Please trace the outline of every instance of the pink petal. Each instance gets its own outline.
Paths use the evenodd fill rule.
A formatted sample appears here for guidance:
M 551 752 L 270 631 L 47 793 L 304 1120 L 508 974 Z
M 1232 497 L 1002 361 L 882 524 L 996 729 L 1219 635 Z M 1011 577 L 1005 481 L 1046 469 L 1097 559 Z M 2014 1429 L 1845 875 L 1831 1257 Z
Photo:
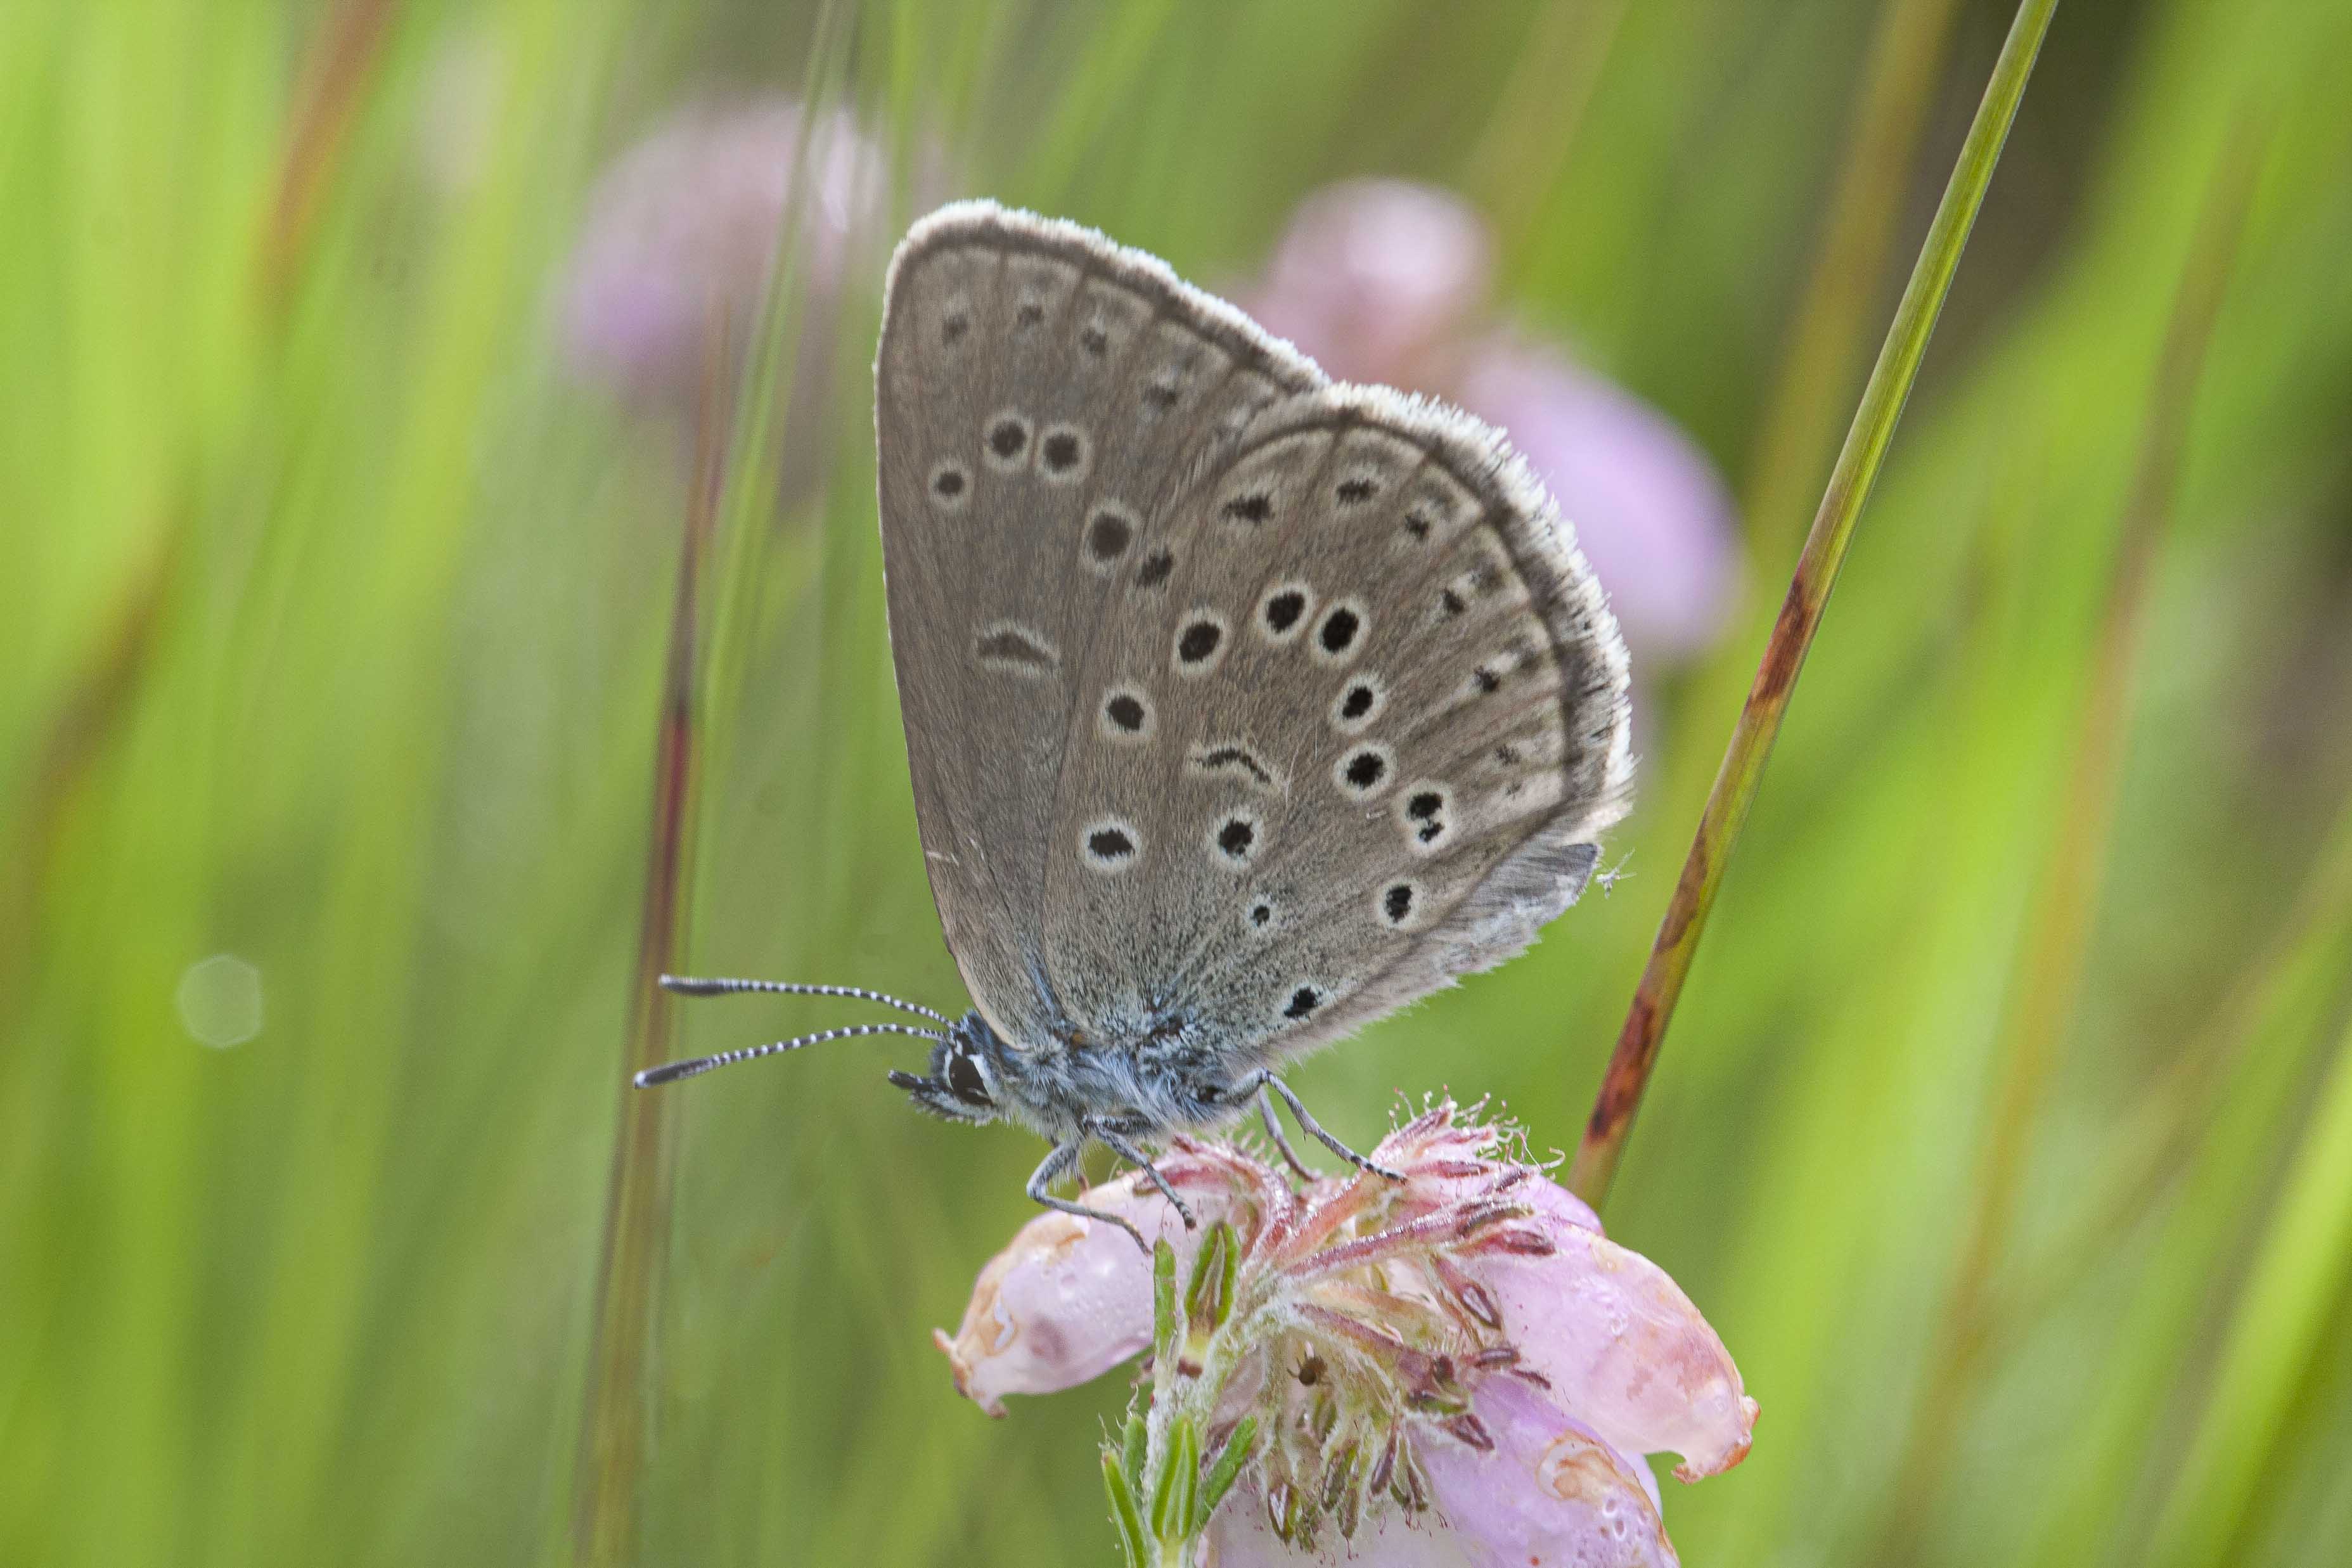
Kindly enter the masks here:
M 1206 1568 L 1294 1568 L 1303 1563 L 1345 1563 L 1353 1568 L 1670 1568 L 1678 1562 L 1662 1527 L 1645 1465 L 1619 1452 L 1528 1386 L 1507 1378 L 1489 1382 L 1476 1395 L 1476 1411 L 1495 1445 L 1483 1452 L 1427 1427 L 1420 1428 L 1415 1449 L 1432 1488 L 1433 1510 L 1414 1520 L 1386 1505 L 1348 1542 L 1326 1521 L 1313 1554 L 1282 1542 L 1268 1523 L 1262 1496 L 1254 1484 L 1237 1489 L 1211 1522 Z
M 1556 351 L 1499 334 L 1477 345 L 1449 390 L 1465 407 L 1505 430 L 1549 487 L 1605 590 L 1634 655 L 1670 658 L 1705 649 L 1720 635 L 1736 595 L 1739 560 L 1733 503 L 1707 454 L 1665 416 L 1616 385 L 1577 367 Z
M 1685 1461 L 1675 1473 L 1685 1482 L 1726 1470 L 1747 1455 L 1759 1408 L 1720 1339 L 1671 1278 L 1653 1262 L 1591 1230 L 1556 1221 L 1546 1229 L 1558 1249 L 1548 1256 L 1488 1255 L 1477 1260 L 1475 1270 L 1502 1310 L 1503 1331 L 1522 1354 L 1523 1364 L 1551 1382 L 1550 1396 L 1624 1453 L 1678 1453 Z
M 959 1389 L 992 1415 L 1002 1415 L 1004 1394 L 1051 1393 L 1090 1380 L 1148 1347 L 1152 1312 L 1150 1258 L 1121 1226 L 1051 1210 L 1031 1220 L 982 1271 L 956 1336 L 935 1330 L 934 1341 L 950 1359 Z M 1082 1193 L 1079 1202 L 1129 1222 L 1150 1245 L 1164 1237 L 1176 1256 L 1180 1286 L 1202 1239 L 1223 1220 L 1247 1237 L 1297 1201 L 1276 1173 L 1239 1151 L 1179 1135 L 1157 1163 L 1163 1178 L 1184 1195 L 1199 1228 L 1187 1228 L 1171 1205 L 1137 1172 Z
M 1151 1342 L 1150 1260 L 1121 1228 L 1050 1210 L 1033 1219 L 983 1268 L 955 1337 L 935 1330 L 934 1342 L 950 1359 L 958 1389 L 992 1416 L 1003 1416 L 1004 1395 L 1047 1394 L 1083 1384 L 1146 1350 Z M 1178 1257 L 1180 1286 L 1205 1229 L 1223 1213 L 1215 1193 L 1186 1193 L 1202 1228 L 1189 1232 L 1164 1198 L 1132 1173 L 1084 1193 L 1078 1201 L 1129 1220 L 1149 1242 L 1166 1237 Z
M 1291 340 L 1339 379 L 1400 384 L 1413 382 L 1427 355 L 1460 331 L 1486 292 L 1492 245 L 1482 219 L 1461 199 L 1439 189 L 1395 181 L 1364 180 L 1333 184 L 1308 196 L 1294 215 L 1248 307 L 1264 326 Z
M 1211 1521 L 1201 1552 L 1201 1568 L 1298 1568 L 1304 1563 L 1347 1564 L 1349 1568 L 1461 1568 L 1476 1562 L 1439 1520 L 1409 1522 L 1393 1506 L 1385 1504 L 1377 1521 L 1364 1524 L 1351 1542 L 1345 1539 L 1327 1521 L 1319 1532 L 1318 1552 L 1309 1552 L 1284 1541 L 1270 1527 L 1262 1489 L 1254 1479 L 1237 1485 Z
M 1549 1178 L 1537 1176 L 1507 1189 L 1506 1195 L 1529 1203 L 1540 1215 L 1566 1226 L 1600 1235 L 1603 1229 L 1597 1214 L 1582 1200 Z
M 1424 1440 L 1418 1448 L 1435 1503 L 1465 1548 L 1465 1560 L 1479 1568 L 1523 1568 L 1674 1565 L 1678 1561 L 1664 1534 L 1645 1464 L 1612 1448 L 1597 1433 L 1522 1384 L 1506 1378 L 1490 1381 L 1476 1395 L 1475 1411 L 1496 1446 L 1487 1454 L 1442 1436 Z

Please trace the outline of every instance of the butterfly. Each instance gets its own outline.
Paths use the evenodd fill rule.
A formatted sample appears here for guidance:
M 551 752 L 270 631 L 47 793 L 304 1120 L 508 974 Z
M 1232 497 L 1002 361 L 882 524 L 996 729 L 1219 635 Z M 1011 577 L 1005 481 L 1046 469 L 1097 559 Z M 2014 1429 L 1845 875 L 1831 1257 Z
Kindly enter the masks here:
M 860 988 L 665 977 L 674 990 L 855 995 L 919 1014 L 936 1026 L 866 1024 L 648 1069 L 640 1087 L 830 1038 L 898 1032 L 933 1040 L 928 1073 L 890 1073 L 919 1109 L 955 1121 L 1020 1123 L 1051 1142 L 1026 1191 L 1045 1206 L 1125 1225 L 1051 1191 L 1092 1142 L 1139 1168 L 1192 1224 L 1150 1154 L 1168 1136 L 1257 1113 L 1295 1167 L 1269 1096 L 1340 1158 L 1377 1170 L 1314 1119 L 1279 1074 L 1286 1062 L 1524 948 L 1581 893 L 1631 791 L 1626 655 L 1604 595 L 1542 485 L 1498 432 L 1461 411 L 1384 387 L 1346 384 L 1159 260 L 1082 226 L 980 202 L 954 203 L 915 224 L 890 261 L 876 370 L 878 504 L 889 626 L 921 843 L 944 936 L 975 1005 L 960 1019 Z

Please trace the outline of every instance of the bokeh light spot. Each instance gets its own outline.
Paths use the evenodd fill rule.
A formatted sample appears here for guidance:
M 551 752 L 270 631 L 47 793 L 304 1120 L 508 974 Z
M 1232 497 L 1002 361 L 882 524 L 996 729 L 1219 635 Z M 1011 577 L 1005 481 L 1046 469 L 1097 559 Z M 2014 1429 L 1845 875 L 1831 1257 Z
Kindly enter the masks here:
M 263 992 L 260 970 L 249 962 L 232 954 L 218 953 L 192 963 L 182 976 L 176 993 L 176 1006 L 183 1025 L 197 1042 L 215 1048 L 226 1048 L 249 1041 L 260 1032 L 263 1020 Z

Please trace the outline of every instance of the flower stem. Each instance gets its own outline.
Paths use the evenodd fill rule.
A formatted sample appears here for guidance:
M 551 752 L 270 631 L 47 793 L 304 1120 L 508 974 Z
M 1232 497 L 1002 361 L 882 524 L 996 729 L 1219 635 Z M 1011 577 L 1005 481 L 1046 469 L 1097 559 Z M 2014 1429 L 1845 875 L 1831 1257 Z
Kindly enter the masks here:
M 1123 1436 L 1123 1449 L 1105 1448 L 1106 1487 L 1112 1501 L 1114 1519 L 1134 1568 L 1188 1568 L 1195 1563 L 1211 1518 L 1236 1480 L 1256 1445 L 1257 1422 L 1250 1415 L 1239 1422 L 1203 1471 L 1204 1444 L 1244 1349 L 1265 1331 L 1254 1305 L 1233 1300 L 1232 1266 L 1241 1244 L 1221 1222 L 1218 1255 L 1204 1241 L 1192 1288 L 1179 1293 L 1173 1277 L 1173 1258 L 1163 1241 L 1155 1250 L 1155 1375 L 1145 1390 L 1149 1413 L 1131 1415 Z M 1205 1281 L 1223 1277 L 1223 1315 L 1213 1320 L 1195 1369 L 1187 1374 L 1179 1370 L 1192 1321 L 1181 1301 L 1203 1294 Z
M 716 515 L 725 462 L 725 353 L 715 334 L 698 416 L 695 475 L 683 529 L 656 740 L 652 815 L 628 1034 L 620 1081 L 621 1107 L 612 1160 L 582 1434 L 575 1463 L 573 1561 L 583 1565 L 633 1562 L 637 1540 L 641 1476 L 652 1402 L 652 1352 L 669 1205 L 667 1097 L 628 1088 L 631 1076 L 672 1056 L 672 1002 L 658 978 L 675 966 L 698 771 L 696 680 L 700 575 Z
M 1858 519 L 1872 489 L 2056 5 L 2056 0 L 2022 0 L 1838 458 L 1767 648 L 1747 698 L 1607 1070 L 1572 1167 L 1569 1185 L 1596 1207 L 1606 1196 L 1704 927 Z

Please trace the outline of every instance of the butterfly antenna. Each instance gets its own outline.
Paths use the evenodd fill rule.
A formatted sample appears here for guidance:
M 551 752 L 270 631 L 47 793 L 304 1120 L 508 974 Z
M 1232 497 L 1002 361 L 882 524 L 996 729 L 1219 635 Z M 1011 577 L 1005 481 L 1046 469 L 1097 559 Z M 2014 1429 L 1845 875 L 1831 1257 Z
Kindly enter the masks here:
M 946 1026 L 952 1021 L 930 1008 L 878 992 L 854 986 L 824 985 L 732 978 L 700 978 L 666 974 L 659 977 L 662 987 L 682 995 L 710 996 L 745 993 L 769 993 L 851 997 L 881 1004 L 908 1013 L 930 1018 Z
M 691 1077 L 722 1067 L 835 1039 L 885 1034 L 913 1036 L 939 1043 L 946 1037 L 935 1032 L 893 1023 L 843 1026 L 784 1040 L 658 1066 L 635 1073 L 633 1081 L 637 1088 L 644 1089 Z

